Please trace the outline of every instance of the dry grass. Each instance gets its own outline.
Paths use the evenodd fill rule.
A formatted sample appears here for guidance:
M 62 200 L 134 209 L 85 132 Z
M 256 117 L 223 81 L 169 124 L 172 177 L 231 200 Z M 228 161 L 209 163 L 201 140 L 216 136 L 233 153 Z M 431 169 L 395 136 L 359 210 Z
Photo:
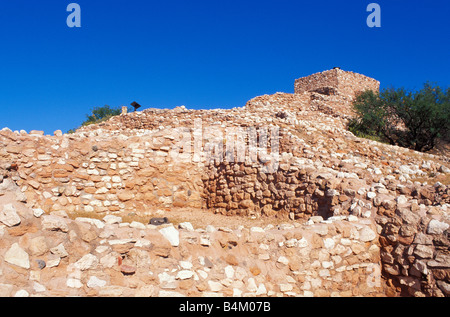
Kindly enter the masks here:
M 437 182 L 439 182 L 445 185 L 450 185 L 450 174 L 442 174 L 438 176 L 434 176 L 434 174 L 430 174 L 429 176 L 425 177 L 412 178 L 413 183 L 414 182 L 417 181 L 421 183 L 427 182 L 429 185 L 433 185 Z

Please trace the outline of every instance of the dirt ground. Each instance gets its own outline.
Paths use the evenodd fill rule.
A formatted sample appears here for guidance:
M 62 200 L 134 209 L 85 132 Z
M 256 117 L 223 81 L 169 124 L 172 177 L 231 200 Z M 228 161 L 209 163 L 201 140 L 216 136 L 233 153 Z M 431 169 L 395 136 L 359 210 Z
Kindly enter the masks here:
M 209 210 L 194 208 L 171 208 L 169 209 L 160 209 L 153 211 L 151 215 L 140 215 L 132 213 L 125 214 L 120 212 L 112 214 L 122 217 L 122 222 L 128 222 L 130 223 L 134 221 L 148 224 L 151 218 L 156 217 L 160 218 L 167 217 L 170 223 L 174 224 L 176 226 L 181 223 L 186 222 L 190 222 L 195 229 L 204 228 L 209 225 L 216 227 L 224 227 L 235 230 L 241 225 L 247 228 L 256 227 L 264 227 L 270 224 L 277 225 L 284 223 L 303 223 L 308 219 L 300 219 L 293 221 L 286 216 L 275 218 L 262 217 L 255 219 L 237 215 L 231 216 L 219 214 L 214 214 L 213 211 Z M 102 219 L 107 214 L 83 213 L 69 213 L 69 218 L 74 219 L 78 217 L 82 217 Z

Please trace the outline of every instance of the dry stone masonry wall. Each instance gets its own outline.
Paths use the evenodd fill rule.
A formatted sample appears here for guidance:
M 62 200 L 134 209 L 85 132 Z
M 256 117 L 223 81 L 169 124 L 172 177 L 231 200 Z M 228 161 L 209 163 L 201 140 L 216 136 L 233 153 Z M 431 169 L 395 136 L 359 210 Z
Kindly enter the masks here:
M 2 206 L 2 216 L 0 220 L 0 296 L 99 296 L 103 297 L 132 296 L 146 297 L 151 296 L 206 296 L 384 296 L 386 287 L 381 281 L 380 253 L 374 222 L 357 218 L 324 220 L 320 217 L 314 217 L 306 225 L 294 224 L 269 225 L 265 227 L 237 228 L 218 227 L 194 228 L 189 222 L 181 223 L 176 227 L 171 224 L 158 227 L 135 222 L 125 223 L 120 216 L 107 215 L 103 219 L 81 218 L 70 220 L 64 211 L 45 213 L 39 209 L 29 209 L 24 204 L 13 199 L 11 204 Z M 20 190 L 9 182 L 4 182 L 1 200 L 20 195 Z

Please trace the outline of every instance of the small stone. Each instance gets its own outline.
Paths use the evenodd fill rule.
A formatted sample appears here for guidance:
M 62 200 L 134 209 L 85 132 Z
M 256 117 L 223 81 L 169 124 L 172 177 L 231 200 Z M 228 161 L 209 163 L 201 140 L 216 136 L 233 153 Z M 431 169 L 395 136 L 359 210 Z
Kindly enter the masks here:
M 122 217 L 112 215 L 108 215 L 103 218 L 103 220 L 108 224 L 120 224 L 122 221 Z
M 288 292 L 293 290 L 293 288 L 292 284 L 286 283 L 281 283 L 283 284 L 279 284 L 280 290 L 280 291 L 284 293 L 284 292 Z
M 335 241 L 334 240 L 330 238 L 326 238 L 325 240 L 324 238 L 324 245 L 326 249 L 330 249 L 334 248 L 335 244 Z
M 375 192 L 368 192 L 367 195 L 368 200 L 369 199 L 373 199 L 377 196 Z
M 228 265 L 230 266 L 225 267 L 224 271 L 227 278 L 232 279 L 234 277 L 235 271 L 233 267 L 234 266 Z
M 223 285 L 220 282 L 212 281 L 211 280 L 209 281 L 208 282 L 209 287 L 212 292 L 219 292 L 223 289 Z
M 264 233 L 265 231 L 263 228 L 259 227 L 253 227 L 249 230 L 252 232 L 257 233 Z
M 194 276 L 194 272 L 193 272 L 189 270 L 182 270 L 178 272 L 176 278 L 177 279 L 183 280 L 192 278 Z
M 44 230 L 68 232 L 69 228 L 66 219 L 57 216 L 51 215 L 47 215 L 42 217 L 42 226 Z
M 2 210 L 0 213 L 0 222 L 4 223 L 6 226 L 11 227 L 18 225 L 22 222 L 19 216 L 16 211 L 15 207 L 11 204 L 6 204 L 8 205 L 4 205 Z
M 79 279 L 72 278 L 68 278 L 66 282 L 66 286 L 70 288 L 78 288 L 76 289 L 83 287 L 83 285 Z
M 97 257 L 91 254 L 88 254 L 84 256 L 74 264 L 76 268 L 81 270 L 82 271 L 92 269 L 96 267 L 99 263 L 99 261 Z
M 29 297 L 29 293 L 25 290 L 20 290 L 13 296 L 16 297 Z
M 186 270 L 190 270 L 193 266 L 193 264 L 191 262 L 187 261 L 180 261 L 179 264 L 182 269 Z
M 87 286 L 90 288 L 100 288 L 106 286 L 107 282 L 98 278 L 95 276 L 91 276 L 87 283 Z
M 130 224 L 130 228 L 132 228 L 144 230 L 146 229 L 146 226 L 142 223 L 134 221 Z
M 42 270 L 43 269 L 46 267 L 46 262 L 43 260 L 36 260 L 38 267 L 38 268 Z
M 441 234 L 445 231 L 450 227 L 449 224 L 448 224 L 434 219 L 430 221 L 427 228 L 427 233 L 430 234 Z
M 177 247 L 178 247 L 180 242 L 179 235 L 179 231 L 173 227 L 173 225 L 166 227 L 159 230 L 160 233 L 169 241 L 172 246 Z
M 33 214 L 36 218 L 40 218 L 45 212 L 42 209 L 38 208 L 37 209 L 33 209 Z
M 434 251 L 432 246 L 423 245 L 419 244 L 420 245 L 417 245 L 414 251 L 414 254 L 420 257 L 425 259 L 428 258 L 433 258 Z
M 450 168 L 447 167 L 443 165 L 441 165 L 439 169 L 439 172 L 446 173 L 450 173 Z
M 194 231 L 194 229 L 191 223 L 189 222 L 184 222 L 179 224 L 179 228 L 182 229 L 189 231 Z
M 29 255 L 20 247 L 18 243 L 14 243 L 9 250 L 5 253 L 4 260 L 9 263 L 29 270 L 30 266 Z
M 67 257 L 68 255 L 68 254 L 62 243 L 55 247 L 50 249 L 50 251 L 51 253 L 56 255 L 60 257 L 61 258 Z
M 280 256 L 277 260 L 278 263 L 285 264 L 285 265 L 289 264 L 289 260 L 285 257 L 284 256 Z
M 366 242 L 373 241 L 377 236 L 375 232 L 371 229 L 369 227 L 365 227 L 360 231 L 360 235 L 359 239 L 363 242 Z
M 402 205 L 407 203 L 407 198 L 403 195 L 401 195 L 397 197 L 396 200 L 398 205 Z

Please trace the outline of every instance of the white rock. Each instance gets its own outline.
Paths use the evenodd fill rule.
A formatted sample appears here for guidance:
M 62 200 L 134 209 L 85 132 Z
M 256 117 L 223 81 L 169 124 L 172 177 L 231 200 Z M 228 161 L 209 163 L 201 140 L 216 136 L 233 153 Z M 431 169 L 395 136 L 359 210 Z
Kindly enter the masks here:
M 449 224 L 448 224 L 434 219 L 430 221 L 427 228 L 427 233 L 430 234 L 441 234 L 446 230 L 449 228 Z
M 256 291 L 256 296 L 264 295 L 267 294 L 267 290 L 264 284 L 262 283 L 260 283 L 257 290 Z
M 397 197 L 396 200 L 398 205 L 402 205 L 407 203 L 407 198 L 403 195 L 401 195 Z
M 83 222 L 84 223 L 88 223 L 95 226 L 99 229 L 103 229 L 105 227 L 105 223 L 102 221 L 98 219 L 89 218 L 79 217 L 80 218 L 76 218 L 75 221 Z
M 376 197 L 376 193 L 374 192 L 368 192 L 367 194 L 367 198 L 370 199 L 372 199 Z
M 83 287 L 83 285 L 79 279 L 72 278 L 68 278 L 66 282 L 66 286 L 72 288 L 79 288 Z
M 42 209 L 38 208 L 37 209 L 33 209 L 33 214 L 36 218 L 40 218 L 45 212 Z
M 219 282 L 213 281 L 209 280 L 211 281 L 208 281 L 208 285 L 209 285 L 211 291 L 214 292 L 218 292 L 222 290 L 223 289 L 223 285 Z
M 277 260 L 277 262 L 287 265 L 289 262 L 289 261 L 286 257 L 282 256 L 280 256 Z
M 177 273 L 176 279 L 184 280 L 187 279 L 192 278 L 194 274 L 194 272 L 189 270 L 182 270 Z
M 247 282 L 247 289 L 251 292 L 256 292 L 258 290 L 258 286 L 257 286 L 254 278 L 249 278 Z
M 306 238 L 302 237 L 303 238 L 299 240 L 297 244 L 298 247 L 300 248 L 304 248 L 308 246 L 308 242 Z
M 326 238 L 325 240 L 324 238 L 324 245 L 326 249 L 330 249 L 334 248 L 335 244 L 335 241 L 334 240 L 330 238 Z
M 209 247 L 211 244 L 209 237 L 205 236 L 204 236 L 200 238 L 200 245 Z
M 4 223 L 6 226 L 11 227 L 18 225 L 22 222 L 19 216 L 16 211 L 15 207 L 11 204 L 6 204 L 8 205 L 4 205 L 2 210 L 0 213 L 0 222 Z
M 69 228 L 67 222 L 67 220 L 61 217 L 52 215 L 47 215 L 42 217 L 42 225 L 43 229 L 53 231 L 57 231 L 59 230 L 63 232 L 68 232 Z
M 179 228 L 182 229 L 189 231 L 194 231 L 194 229 L 191 223 L 189 222 L 184 222 L 179 224 Z
M 186 270 L 190 270 L 193 266 L 193 264 L 189 261 L 180 261 L 179 264 L 182 269 Z
M 160 229 L 159 231 L 171 244 L 172 246 L 177 247 L 178 247 L 180 242 L 179 237 L 179 231 L 172 226 L 174 225 Z
M 146 226 L 142 223 L 134 221 L 130 224 L 130 228 L 132 228 L 144 230 L 146 229 Z
M 265 231 L 263 228 L 259 227 L 253 227 L 249 230 L 252 232 L 259 233 L 264 233 Z
M 283 284 L 279 284 L 280 290 L 280 291 L 284 293 L 285 292 L 287 292 L 292 291 L 293 287 L 293 285 L 288 283 L 281 283 Z
M 37 282 L 35 282 L 34 281 L 33 286 L 34 291 L 38 293 L 47 291 L 46 287 L 43 285 Z
M 103 221 L 104 219 L 105 223 L 110 224 L 114 224 L 118 223 L 117 224 L 122 222 L 122 217 L 112 215 L 108 215 L 103 218 Z
M 235 272 L 234 268 L 230 265 L 229 264 L 226 268 L 225 266 L 224 272 L 225 270 L 225 274 L 227 278 L 232 279 L 234 276 Z
M 14 243 L 9 250 L 5 253 L 4 260 L 9 263 L 29 270 L 30 266 L 29 255 L 20 247 L 18 243 Z
M 373 241 L 377 236 L 375 232 L 371 229 L 369 227 L 365 227 L 360 231 L 360 235 L 359 239 L 363 242 L 366 242 Z
M 450 169 L 443 165 L 441 165 L 439 169 L 439 172 L 446 173 L 450 173 Z
M 59 245 L 51 249 L 50 248 L 51 253 L 52 253 L 60 257 L 61 258 L 67 257 L 68 255 L 68 254 L 63 244 L 61 242 Z
M 87 283 L 87 286 L 90 288 L 100 288 L 106 286 L 107 282 L 98 278 L 95 276 L 91 276 Z
M 95 255 L 91 254 L 88 254 L 84 256 L 74 264 L 76 268 L 81 270 L 82 271 L 91 269 L 95 268 L 99 264 L 99 260 L 98 259 Z
M 176 287 L 177 286 L 175 281 L 176 277 L 171 275 L 166 272 L 164 272 L 159 274 L 158 275 L 159 280 L 160 284 L 160 287 L 166 289 L 175 289 Z
M 14 296 L 15 297 L 29 297 L 29 293 L 25 290 L 19 290 L 19 292 L 18 290 Z

